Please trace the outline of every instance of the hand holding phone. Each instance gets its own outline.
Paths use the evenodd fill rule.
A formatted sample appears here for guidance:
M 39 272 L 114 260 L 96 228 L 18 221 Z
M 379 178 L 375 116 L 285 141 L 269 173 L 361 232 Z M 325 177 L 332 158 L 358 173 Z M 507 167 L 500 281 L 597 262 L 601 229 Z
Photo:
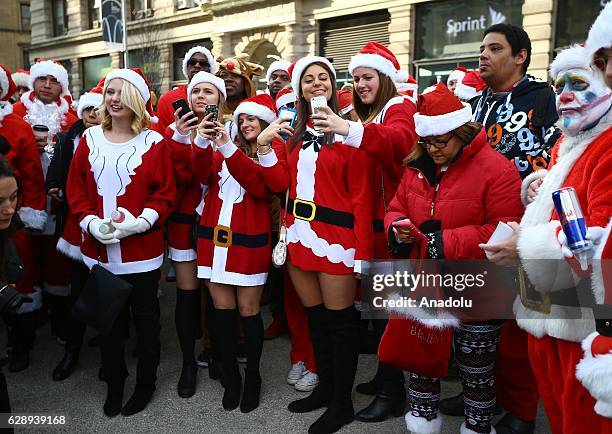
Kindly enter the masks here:
M 297 117 L 297 111 L 295 108 L 285 107 L 280 108 L 279 114 L 279 118 L 287 121 L 288 126 L 293 128 Z M 281 133 L 280 135 L 283 140 L 288 141 L 289 135 L 285 133 Z
M 427 242 L 428 240 L 427 236 L 420 231 L 408 218 L 402 220 L 396 221 L 391 224 L 394 229 L 395 229 L 396 237 L 399 242 L 413 242 L 414 240 L 418 240 Z

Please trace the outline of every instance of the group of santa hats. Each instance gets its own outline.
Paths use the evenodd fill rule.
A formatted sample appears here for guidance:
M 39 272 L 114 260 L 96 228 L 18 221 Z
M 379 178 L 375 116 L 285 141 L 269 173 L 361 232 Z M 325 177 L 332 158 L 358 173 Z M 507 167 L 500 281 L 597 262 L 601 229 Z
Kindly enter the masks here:
M 3 65 L 0 65 L 0 85 L 3 89 L 0 93 L 0 99 L 6 101 L 17 91 L 17 86 L 27 87 L 33 90 L 33 85 L 35 80 L 40 77 L 52 76 L 58 81 L 62 88 L 61 96 L 65 97 L 66 99 L 70 99 L 70 93 L 68 81 L 68 74 L 65 68 L 59 63 L 49 60 L 42 59 L 33 64 L 29 72 L 21 69 L 11 75 L 10 71 Z
M 467 101 L 477 96 L 481 95 L 482 92 L 487 86 L 477 70 L 469 70 L 461 66 L 459 66 L 450 73 L 447 79 L 447 86 L 449 86 L 451 81 L 456 80 L 456 86 L 454 90 L 455 95 L 462 100 Z

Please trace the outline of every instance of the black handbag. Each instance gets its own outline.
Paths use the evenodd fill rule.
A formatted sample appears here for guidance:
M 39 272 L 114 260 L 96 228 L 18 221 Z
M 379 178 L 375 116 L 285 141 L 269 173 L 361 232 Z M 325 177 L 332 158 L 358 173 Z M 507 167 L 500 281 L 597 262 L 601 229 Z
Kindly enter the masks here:
M 132 285 L 96 263 L 92 268 L 88 278 L 78 298 L 73 307 L 73 316 L 95 329 L 103 335 L 108 336 L 119 314 L 124 307 L 133 289 Z

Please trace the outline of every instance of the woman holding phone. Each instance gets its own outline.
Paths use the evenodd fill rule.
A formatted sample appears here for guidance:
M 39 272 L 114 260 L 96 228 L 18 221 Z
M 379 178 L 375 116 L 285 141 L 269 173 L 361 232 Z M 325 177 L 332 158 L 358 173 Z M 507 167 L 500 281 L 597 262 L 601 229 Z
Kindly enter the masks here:
M 176 285 L 177 289 L 175 313 L 175 324 L 183 359 L 182 368 L 177 388 L 178 396 L 188 398 L 195 394 L 198 367 L 194 355 L 195 341 L 202 336 L 202 322 L 200 282 L 197 277 L 196 254 L 194 242 L 194 236 L 198 218 L 196 210 L 202 199 L 202 187 L 191 167 L 191 144 L 195 136 L 197 127 L 203 123 L 205 118 L 209 119 L 225 105 L 225 88 L 223 80 L 205 71 L 200 71 L 194 75 L 187 87 L 188 102 L 179 99 L 173 103 L 177 108 L 174 114 L 175 120 L 166 130 L 166 137 L 172 151 L 177 185 L 177 199 L 175 207 L 168 220 L 168 255 L 176 272 Z
M 292 87 L 298 98 L 294 135 L 287 140 L 287 160 L 291 177 L 286 215 L 289 275 L 306 310 L 320 382 L 308 397 L 289 403 L 289 410 L 298 413 L 308 412 L 327 406 L 327 410 L 309 428 L 310 433 L 335 432 L 355 418 L 351 395 L 357 365 L 359 341 L 359 315 L 353 305 L 357 281 L 363 262 L 372 259 L 372 214 L 371 161 L 365 153 L 342 144 L 343 136 L 318 132 L 318 121 L 311 119 L 313 108 L 327 106 L 336 114 L 338 110 L 334 68 L 326 58 L 310 55 L 297 61 L 292 74 Z M 258 143 L 260 149 L 271 146 L 268 138 L 260 136 Z M 280 139 L 274 139 L 272 146 L 285 147 Z
M 270 264 L 271 240 L 270 196 L 286 189 L 289 183 L 283 144 L 265 148 L 257 147 L 255 132 L 263 125 L 260 121 L 271 124 L 260 134 L 267 137 L 277 137 L 280 132 L 290 133 L 292 129 L 281 126 L 282 122 L 277 120 L 274 102 L 268 94 L 245 99 L 234 112 L 234 123 L 239 125 L 241 138 L 237 145 L 232 142 L 227 131 L 219 121 L 210 122 L 207 115 L 198 127 L 192 148 L 192 166 L 199 181 L 209 187 L 198 231 L 198 277 L 206 280 L 215 306 L 215 346 L 221 357 L 224 391 L 222 403 L 225 410 L 232 410 L 239 406 L 242 413 L 248 413 L 259 406 L 261 382 L 259 367 L 263 344 L 263 324 L 260 313 L 260 300 Z M 236 310 L 237 306 L 244 330 L 247 361 L 243 391 L 241 400 L 242 379 L 237 364 L 237 333 Z
M 133 289 L 126 304 L 116 319 L 108 336 L 104 336 L 101 348 L 103 369 L 108 389 L 103 412 L 110 418 L 121 412 L 125 417 L 145 410 L 154 393 L 160 354 L 160 317 L 157 292 L 165 246 L 162 224 L 172 210 L 176 192 L 170 152 L 163 136 L 149 128 L 151 117 L 150 91 L 147 80 L 139 69 L 117 69 L 107 73 L 103 88 L 103 104 L 100 112 L 101 124 L 86 130 L 73 157 L 67 183 L 67 197 L 69 206 L 85 235 L 80 247 L 84 263 L 89 267 L 98 264 L 131 284 Z M 129 308 L 138 339 L 138 359 L 135 391 L 126 404 L 122 406 L 125 379 L 128 374 L 124 356 L 124 340 L 129 331 L 130 317 Z M 125 216 L 122 222 L 110 219 L 117 210 Z

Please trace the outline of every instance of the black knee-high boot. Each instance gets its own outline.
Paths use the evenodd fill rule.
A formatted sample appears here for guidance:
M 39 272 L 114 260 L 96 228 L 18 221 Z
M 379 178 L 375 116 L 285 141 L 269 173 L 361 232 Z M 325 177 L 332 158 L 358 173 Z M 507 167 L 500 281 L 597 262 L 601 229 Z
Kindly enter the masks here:
M 309 434 L 320 434 L 333 433 L 354 420 L 354 412 L 351 395 L 358 362 L 359 338 L 359 314 L 353 306 L 339 310 L 328 310 L 330 325 L 330 333 L 333 346 L 333 381 L 332 398 L 327 410 L 309 428 Z
M 222 364 L 222 383 L 225 389 L 222 401 L 223 406 L 225 410 L 232 410 L 238 407 L 240 399 L 241 385 L 242 381 L 237 362 L 237 344 L 236 309 L 215 309 L 215 315 L 216 321 L 215 328 L 215 332 L 218 338 L 218 345 L 216 350 L 220 356 Z
M 385 420 L 392 415 L 398 417 L 404 414 L 406 399 L 406 392 L 404 386 L 404 376 L 401 370 L 395 369 L 383 364 L 379 360 L 379 374 L 376 397 L 368 406 L 355 415 L 355 419 L 364 422 L 380 422 Z
M 263 322 L 260 313 L 255 315 L 241 318 L 245 336 L 245 341 L 247 361 L 247 366 L 245 372 L 245 378 L 242 399 L 240 403 L 240 409 L 243 413 L 247 413 L 258 407 L 260 398 L 261 384 L 261 378 L 259 369 L 264 337 L 264 331 Z
M 328 310 L 321 304 L 314 306 L 305 308 L 307 316 L 311 340 L 313 345 L 314 355 L 317 366 L 317 371 L 319 378 L 319 383 L 308 397 L 291 402 L 288 406 L 289 411 L 296 413 L 303 413 L 312 411 L 328 405 L 331 394 L 333 382 L 333 368 L 332 364 L 333 356 L 333 348 L 330 333 L 329 319 L 327 314 Z
M 177 293 L 175 313 L 175 322 L 178 338 L 182 353 L 183 359 L 182 369 L 177 388 L 178 396 L 185 398 L 189 398 L 195 394 L 197 374 L 197 366 L 194 355 L 195 340 L 201 338 L 201 296 L 200 289 L 190 290 L 185 290 L 177 288 Z
M 356 391 L 359 393 L 373 396 L 377 394 L 379 388 L 379 384 L 382 380 L 381 375 L 384 373 L 383 368 L 379 362 L 375 376 L 371 380 L 367 382 L 358 384 L 356 387 Z M 374 337 L 376 341 L 376 346 L 378 347 L 385 330 L 388 320 L 386 319 L 371 319 L 372 323 L 374 332 Z

